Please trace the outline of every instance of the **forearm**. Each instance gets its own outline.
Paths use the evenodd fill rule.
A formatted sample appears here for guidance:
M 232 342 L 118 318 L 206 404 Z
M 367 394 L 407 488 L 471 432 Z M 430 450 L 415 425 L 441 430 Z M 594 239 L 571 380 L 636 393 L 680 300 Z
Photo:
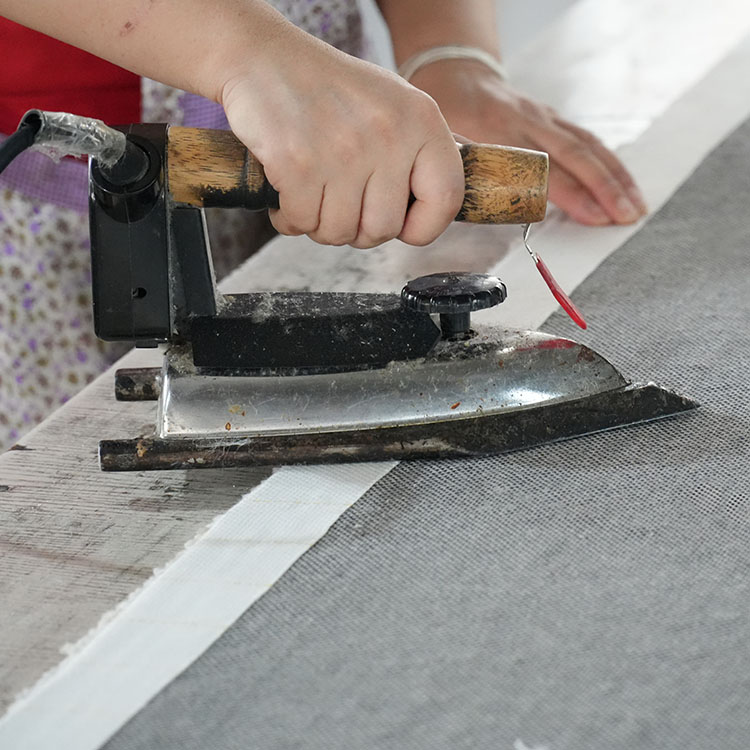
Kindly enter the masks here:
M 285 37 L 299 32 L 263 0 L 214 0 L 209 4 L 202 0 L 107 0 L 72 0 L 62 3 L 58 0 L 0 0 L 0 15 L 83 49 L 134 72 L 219 101 L 222 87 L 231 74 L 234 60 L 254 58 L 261 76 Z
M 387 70 L 347 55 L 302 31 L 261 0 L 59 0 L 0 0 L 0 14 L 88 51 L 127 69 L 221 102 L 233 132 L 259 160 L 271 185 L 278 191 L 280 208 L 270 211 L 273 225 L 284 234 L 306 234 L 319 243 L 371 247 L 398 236 L 409 244 L 428 245 L 447 227 L 460 209 L 464 193 L 464 169 L 455 141 L 434 101 Z
M 414 54 L 431 47 L 449 44 L 459 44 L 480 48 L 499 58 L 499 45 L 494 0 L 378 0 L 378 4 L 389 29 L 393 44 L 395 58 L 398 66 Z

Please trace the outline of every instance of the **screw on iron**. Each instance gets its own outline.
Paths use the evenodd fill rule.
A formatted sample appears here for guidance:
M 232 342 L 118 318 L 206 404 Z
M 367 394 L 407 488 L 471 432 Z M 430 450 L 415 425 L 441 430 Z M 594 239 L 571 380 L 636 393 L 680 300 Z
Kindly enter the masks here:
M 401 294 L 402 304 L 409 309 L 421 312 L 440 315 L 440 325 L 444 338 L 455 338 L 464 336 L 470 332 L 470 320 L 471 312 L 487 309 L 503 302 L 507 295 L 506 287 L 497 277 L 485 274 L 465 272 L 448 272 L 424 276 L 410 281 L 403 288 Z

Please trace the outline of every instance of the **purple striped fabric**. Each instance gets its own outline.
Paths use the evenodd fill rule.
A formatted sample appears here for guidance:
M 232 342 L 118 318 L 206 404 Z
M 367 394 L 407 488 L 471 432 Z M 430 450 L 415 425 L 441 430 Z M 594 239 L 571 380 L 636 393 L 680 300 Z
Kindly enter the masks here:
M 36 200 L 56 205 L 83 213 L 87 210 L 87 166 L 84 160 L 66 158 L 57 163 L 47 156 L 37 152 L 27 151 L 16 158 L 0 175 L 0 187 L 16 191 Z M 0 136 L 4 142 L 7 136 Z

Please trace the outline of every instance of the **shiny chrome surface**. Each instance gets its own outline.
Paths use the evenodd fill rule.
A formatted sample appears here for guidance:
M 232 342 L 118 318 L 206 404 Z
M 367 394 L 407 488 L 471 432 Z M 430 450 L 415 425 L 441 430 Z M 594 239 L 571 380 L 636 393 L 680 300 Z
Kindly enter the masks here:
M 575 399 L 625 386 L 626 381 L 612 365 L 589 348 L 574 341 L 536 332 L 507 332 L 488 327 L 466 342 L 443 342 L 424 360 L 394 363 L 383 369 L 324 375 L 265 377 L 237 375 L 199 375 L 184 366 L 184 359 L 178 352 L 167 355 L 157 425 L 159 437 L 230 437 L 365 429 L 475 417 Z

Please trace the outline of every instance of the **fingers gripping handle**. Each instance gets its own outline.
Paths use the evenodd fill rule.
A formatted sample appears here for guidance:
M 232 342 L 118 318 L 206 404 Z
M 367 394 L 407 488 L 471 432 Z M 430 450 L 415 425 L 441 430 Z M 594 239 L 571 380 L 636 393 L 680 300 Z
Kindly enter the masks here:
M 177 127 L 170 127 L 168 135 L 167 170 L 170 195 L 176 203 L 204 207 L 242 207 L 252 210 L 278 207 L 278 194 L 265 178 L 263 167 L 230 131 Z M 464 202 L 456 220 L 476 223 L 499 224 L 521 224 L 541 221 L 545 215 L 547 202 L 548 158 L 544 152 L 500 146 L 480 144 L 467 144 L 460 147 L 465 173 L 466 189 Z

